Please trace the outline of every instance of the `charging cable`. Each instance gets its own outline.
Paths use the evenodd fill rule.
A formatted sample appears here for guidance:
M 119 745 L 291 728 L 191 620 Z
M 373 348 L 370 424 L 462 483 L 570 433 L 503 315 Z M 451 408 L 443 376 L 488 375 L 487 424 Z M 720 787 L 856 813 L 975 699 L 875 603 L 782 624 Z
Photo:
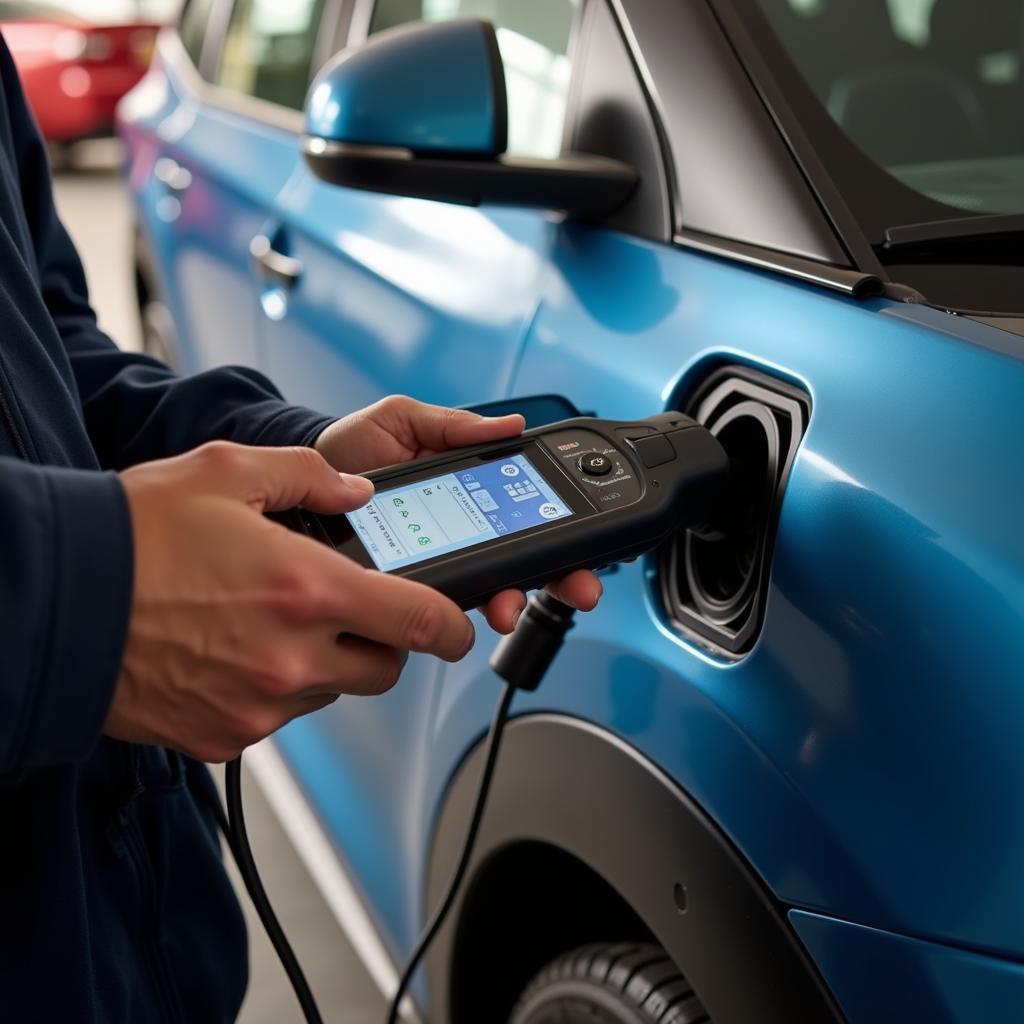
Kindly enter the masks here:
M 516 690 L 537 690 L 572 625 L 575 610 L 544 591 L 532 594 L 513 632 L 500 641 L 490 660 L 491 669 L 506 682 L 491 721 L 484 748 L 484 762 L 471 815 L 459 857 L 441 899 L 422 932 L 404 968 L 389 1007 L 386 1024 L 398 1024 L 402 1002 L 415 973 L 455 903 L 470 863 L 485 809 L 505 727 Z M 292 986 L 307 1024 L 322 1024 L 322 1018 L 305 975 L 266 894 L 250 847 L 242 805 L 240 755 L 226 766 L 227 821 L 221 814 L 217 816 L 250 898 Z

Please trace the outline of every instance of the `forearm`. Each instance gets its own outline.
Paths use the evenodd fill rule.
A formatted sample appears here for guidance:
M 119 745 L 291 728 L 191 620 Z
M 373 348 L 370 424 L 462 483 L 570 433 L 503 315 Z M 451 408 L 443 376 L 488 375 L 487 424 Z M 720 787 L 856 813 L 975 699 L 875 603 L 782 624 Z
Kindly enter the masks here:
M 187 377 L 180 377 L 156 361 L 102 346 L 86 336 L 77 336 L 66 342 L 78 383 L 88 432 L 103 466 L 117 469 L 184 452 L 213 439 L 263 446 L 312 443 L 331 418 L 285 403 L 267 379 L 254 370 L 230 366 Z
M 37 769 L 84 759 L 99 737 L 110 705 L 120 666 L 131 606 L 133 571 L 132 529 L 122 485 L 114 474 L 30 465 L 13 459 L 0 457 L 0 667 L 0 783 L 9 784 Z

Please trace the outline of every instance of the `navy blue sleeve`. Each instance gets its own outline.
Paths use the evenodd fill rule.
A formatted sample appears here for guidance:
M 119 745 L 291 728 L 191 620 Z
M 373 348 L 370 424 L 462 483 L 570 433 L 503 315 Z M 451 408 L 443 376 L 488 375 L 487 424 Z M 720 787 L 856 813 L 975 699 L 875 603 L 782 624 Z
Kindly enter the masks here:
M 217 369 L 191 377 L 181 377 L 156 360 L 143 355 L 123 352 L 99 329 L 89 302 L 85 277 L 79 257 L 56 212 L 44 146 L 18 86 L 7 47 L 0 43 L 5 75 L 14 87 L 6 89 L 19 172 L 22 201 L 32 238 L 41 292 L 68 353 L 90 436 L 102 466 L 115 469 L 186 451 L 208 440 L 223 439 L 258 445 L 310 444 L 332 418 L 286 403 L 265 376 L 248 368 L 233 367 Z
M 100 738 L 119 672 L 131 603 L 133 568 L 130 513 L 121 482 L 114 473 L 32 465 L 12 458 L 0 457 L 0 555 L 2 562 L 0 606 L 0 783 L 14 783 L 35 769 L 83 759 Z

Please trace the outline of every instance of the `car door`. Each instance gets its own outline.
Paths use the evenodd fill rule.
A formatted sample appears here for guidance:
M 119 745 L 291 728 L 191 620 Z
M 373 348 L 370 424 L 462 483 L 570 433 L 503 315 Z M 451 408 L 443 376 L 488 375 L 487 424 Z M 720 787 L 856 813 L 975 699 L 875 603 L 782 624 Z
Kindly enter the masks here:
M 290 287 L 270 275 L 262 288 L 262 330 L 269 374 L 290 399 L 338 414 L 394 392 L 405 392 L 424 400 L 459 405 L 491 400 L 507 392 L 522 341 L 533 316 L 556 224 L 543 212 L 521 209 L 478 209 L 360 192 L 326 185 L 300 170 L 278 198 L 263 234 L 296 275 Z M 420 769 L 435 743 L 432 733 L 441 667 L 435 658 L 412 655 L 397 688 L 372 702 L 345 697 L 316 715 L 293 722 L 275 737 L 275 744 L 309 796 L 377 914 L 383 937 L 394 951 L 407 949 L 419 924 L 421 864 L 413 838 L 430 826 Z M 553 156 L 560 147 L 570 68 L 568 46 L 576 7 L 567 0 L 532 0 L 526 3 L 422 4 L 380 0 L 356 9 L 352 39 L 419 17 L 438 18 L 468 13 L 494 18 L 510 69 L 522 67 L 521 82 L 509 74 L 510 146 L 522 153 Z M 478 620 L 482 647 L 490 648 L 486 626 Z
M 270 266 L 260 295 L 267 370 L 289 398 L 330 412 L 344 412 L 392 392 L 406 392 L 425 400 L 458 405 L 496 398 L 507 388 L 523 333 L 533 313 L 554 224 L 539 211 L 464 207 L 421 200 L 377 195 L 324 184 L 308 172 L 298 171 L 276 199 L 259 245 L 287 259 L 283 266 L 296 276 L 288 282 Z M 575 8 L 569 0 L 536 0 L 514 5 L 492 0 L 443 4 L 378 0 L 356 7 L 349 42 L 414 19 L 439 20 L 469 14 L 494 19 L 509 70 L 510 152 L 549 157 L 559 150 L 570 65 L 568 49 Z
M 327 0 L 301 0 L 285 5 L 258 0 L 192 0 L 183 13 L 179 34 L 162 38 L 159 59 L 168 85 L 163 103 L 150 103 L 144 89 L 122 111 L 122 128 L 133 158 L 129 174 L 140 201 L 148 244 L 160 252 L 161 283 L 175 321 L 176 345 L 183 368 L 194 371 L 225 363 L 260 366 L 257 294 L 249 243 L 259 233 L 274 199 L 297 170 L 302 104 L 320 37 L 321 15 Z

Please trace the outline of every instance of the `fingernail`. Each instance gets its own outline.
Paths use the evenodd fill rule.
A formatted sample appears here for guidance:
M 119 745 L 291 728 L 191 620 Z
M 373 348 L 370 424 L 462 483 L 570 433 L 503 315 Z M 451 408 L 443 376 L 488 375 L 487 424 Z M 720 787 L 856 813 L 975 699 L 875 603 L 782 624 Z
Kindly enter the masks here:
M 353 474 L 339 473 L 340 478 L 349 488 L 357 493 L 365 493 L 368 498 L 374 492 L 374 486 L 372 482 L 365 477 Z
M 466 656 L 473 648 L 475 641 L 475 629 L 471 623 L 469 623 L 469 637 L 463 651 L 458 660 L 460 660 Z

